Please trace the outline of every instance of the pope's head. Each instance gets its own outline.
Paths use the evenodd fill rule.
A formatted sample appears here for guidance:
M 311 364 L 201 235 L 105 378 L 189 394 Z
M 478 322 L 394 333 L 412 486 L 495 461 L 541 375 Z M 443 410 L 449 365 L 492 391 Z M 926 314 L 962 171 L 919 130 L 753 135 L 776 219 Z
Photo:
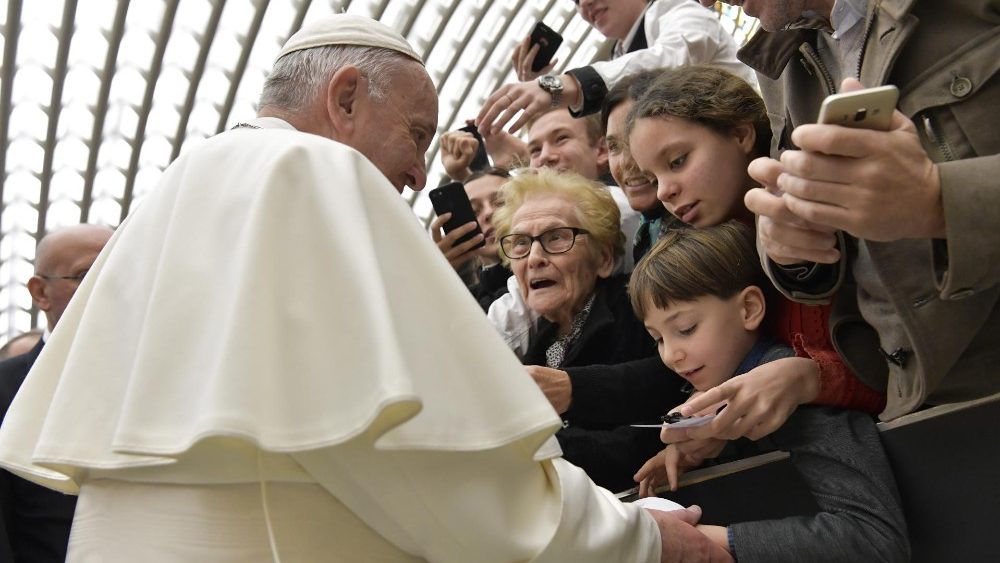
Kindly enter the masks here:
M 337 14 L 314 22 L 304 27 L 287 41 L 263 87 L 259 115 L 279 117 L 288 121 L 299 130 L 327 137 L 352 147 L 367 157 L 401 193 L 406 185 L 415 190 L 421 190 L 426 182 L 426 152 L 436 131 L 438 107 L 436 90 L 419 57 L 399 34 L 377 21 L 355 15 Z

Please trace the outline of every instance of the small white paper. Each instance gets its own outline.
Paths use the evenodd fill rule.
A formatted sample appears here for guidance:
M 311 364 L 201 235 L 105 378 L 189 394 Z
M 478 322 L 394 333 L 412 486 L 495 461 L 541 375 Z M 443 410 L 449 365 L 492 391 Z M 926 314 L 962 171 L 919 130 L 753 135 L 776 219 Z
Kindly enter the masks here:
M 678 510 L 684 510 L 685 507 L 673 501 L 664 498 L 656 497 L 647 497 L 636 500 L 632 503 L 634 504 L 647 509 L 658 510 L 668 512 Z

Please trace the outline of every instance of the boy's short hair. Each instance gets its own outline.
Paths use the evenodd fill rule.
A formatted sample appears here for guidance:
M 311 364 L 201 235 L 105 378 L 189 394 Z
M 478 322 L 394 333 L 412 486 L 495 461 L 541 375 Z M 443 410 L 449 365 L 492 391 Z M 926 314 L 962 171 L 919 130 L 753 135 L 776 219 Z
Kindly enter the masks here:
M 662 309 L 673 303 L 691 301 L 704 296 L 712 296 L 727 299 L 746 288 L 760 283 L 762 272 L 755 248 L 752 230 L 735 220 L 719 225 L 702 229 L 685 228 L 667 232 L 635 267 L 629 283 L 629 293 L 632 307 L 638 319 L 644 319 L 650 306 Z

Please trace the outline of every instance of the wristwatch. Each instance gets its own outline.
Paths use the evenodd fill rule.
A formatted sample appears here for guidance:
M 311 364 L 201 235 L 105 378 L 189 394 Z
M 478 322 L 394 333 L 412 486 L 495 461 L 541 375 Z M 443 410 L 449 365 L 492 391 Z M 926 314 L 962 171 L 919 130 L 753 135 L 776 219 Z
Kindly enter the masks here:
M 552 75 L 542 75 L 537 80 L 540 87 L 551 95 L 551 107 L 556 108 L 560 106 L 562 99 L 564 89 L 562 80 L 558 76 Z

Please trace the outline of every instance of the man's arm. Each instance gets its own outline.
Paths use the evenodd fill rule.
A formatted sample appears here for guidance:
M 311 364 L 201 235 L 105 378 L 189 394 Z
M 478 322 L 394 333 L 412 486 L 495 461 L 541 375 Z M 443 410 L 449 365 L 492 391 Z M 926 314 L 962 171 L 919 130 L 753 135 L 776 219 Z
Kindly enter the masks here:
M 582 471 L 560 459 L 535 461 L 533 448 L 523 441 L 487 450 L 466 452 L 377 450 L 372 437 L 364 435 L 346 444 L 292 455 L 303 468 L 366 523 L 403 550 L 433 562 L 480 562 L 524 560 L 539 563 L 569 561 L 588 562 L 629 561 L 654 563 L 661 560 L 661 543 L 658 522 L 642 509 L 622 504 L 606 491 L 595 487 Z M 704 544 L 690 545 L 704 550 L 698 561 L 707 561 L 712 554 Z M 670 557 L 683 557 L 679 550 Z
M 645 17 L 655 19 L 653 26 L 655 37 L 646 48 L 627 53 L 612 60 L 595 62 L 588 66 L 566 71 L 579 81 L 582 98 L 582 106 L 570 108 L 576 117 L 600 111 L 604 96 L 620 79 L 640 71 L 673 68 L 697 64 L 711 64 L 722 67 L 754 85 L 756 81 L 753 71 L 735 59 L 736 46 L 731 36 L 724 30 L 714 12 L 690 1 L 662 0 L 648 10 Z M 645 29 L 639 29 L 637 33 L 645 33 Z

